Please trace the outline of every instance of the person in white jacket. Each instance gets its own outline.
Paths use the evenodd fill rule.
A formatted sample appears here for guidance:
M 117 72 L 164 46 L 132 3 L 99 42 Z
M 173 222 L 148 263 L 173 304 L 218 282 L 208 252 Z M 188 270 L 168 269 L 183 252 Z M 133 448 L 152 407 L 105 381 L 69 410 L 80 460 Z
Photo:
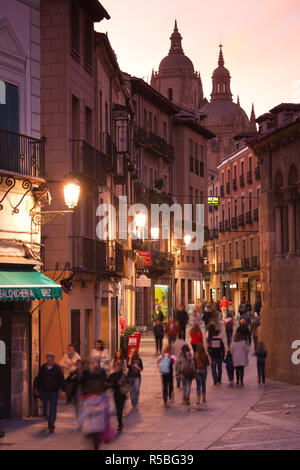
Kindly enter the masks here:
M 63 369 L 64 377 L 66 380 L 72 372 L 76 369 L 76 362 L 82 358 L 80 356 L 75 350 L 74 344 L 69 344 L 67 353 L 65 354 L 59 363 L 60 367 Z
M 235 336 L 234 341 L 231 346 L 231 351 L 233 360 L 233 364 L 236 372 L 236 384 L 239 385 L 239 382 L 243 387 L 244 383 L 244 369 L 248 364 L 248 354 L 250 349 L 248 344 L 238 332 Z

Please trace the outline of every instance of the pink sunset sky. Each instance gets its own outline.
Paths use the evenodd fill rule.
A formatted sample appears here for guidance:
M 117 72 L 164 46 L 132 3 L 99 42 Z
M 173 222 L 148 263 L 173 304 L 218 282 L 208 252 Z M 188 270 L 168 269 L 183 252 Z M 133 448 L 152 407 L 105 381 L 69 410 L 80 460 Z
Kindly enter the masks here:
M 211 91 L 211 75 L 217 63 L 220 39 L 223 45 L 225 64 L 231 74 L 231 89 L 234 101 L 240 96 L 241 105 L 249 115 L 254 101 L 256 117 L 282 102 L 300 102 L 300 0 L 140 0 L 100 0 L 112 18 L 108 21 L 104 19 L 99 25 L 95 25 L 97 30 L 108 33 L 112 46 L 116 53 L 121 69 L 133 75 L 150 80 L 152 68 L 157 70 L 161 59 L 168 53 L 170 43 L 169 38 L 173 30 L 175 16 L 177 19 L 178 27 L 183 39 L 183 48 L 185 53 L 193 62 L 196 71 L 200 71 L 205 95 L 209 100 Z

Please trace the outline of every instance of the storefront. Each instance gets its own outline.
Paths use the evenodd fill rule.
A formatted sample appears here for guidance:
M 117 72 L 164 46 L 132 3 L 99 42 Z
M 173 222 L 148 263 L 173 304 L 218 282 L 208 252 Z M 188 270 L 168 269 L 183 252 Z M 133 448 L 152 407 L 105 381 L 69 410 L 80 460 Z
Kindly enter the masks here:
M 159 304 L 160 308 L 164 315 L 164 320 L 167 321 L 170 315 L 170 286 L 168 285 L 157 284 L 154 286 L 155 302 L 155 307 Z
M 39 304 L 49 299 L 60 299 L 62 295 L 62 287 L 33 268 L 33 266 L 1 266 L 0 271 L 0 419 L 30 416 L 32 412 L 32 381 L 38 372 L 39 362 Z

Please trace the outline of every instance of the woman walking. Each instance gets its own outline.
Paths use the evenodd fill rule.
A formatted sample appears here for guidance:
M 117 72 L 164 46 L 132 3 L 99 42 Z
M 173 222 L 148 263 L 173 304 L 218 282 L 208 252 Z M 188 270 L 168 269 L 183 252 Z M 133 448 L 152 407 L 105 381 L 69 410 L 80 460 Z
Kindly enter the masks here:
M 118 433 L 121 433 L 123 428 L 123 411 L 126 399 L 127 392 L 126 383 L 127 382 L 126 377 L 124 373 L 126 365 L 124 360 L 122 358 L 122 353 L 119 349 L 115 354 L 115 357 L 112 364 L 112 371 L 108 378 L 108 386 L 112 388 L 116 408 L 118 424 Z
M 190 331 L 191 343 L 192 348 L 194 353 L 195 353 L 196 349 L 196 346 L 199 344 L 203 344 L 203 336 L 198 323 L 196 323 L 192 328 Z
M 244 369 L 248 364 L 248 354 L 250 349 L 248 344 L 244 337 L 238 333 L 236 333 L 231 348 L 233 363 L 236 373 L 236 383 L 238 386 L 240 382 L 241 386 L 245 385 L 244 384 Z
M 181 379 L 183 387 L 183 404 L 188 405 L 190 404 L 190 397 L 191 385 L 192 381 L 196 374 L 195 369 L 195 365 L 194 358 L 190 351 L 189 345 L 184 345 L 180 354 L 179 359 L 176 365 L 176 373 Z
M 128 371 L 127 378 L 130 385 L 130 395 L 131 403 L 134 410 L 138 407 L 139 397 L 141 382 L 141 372 L 143 369 L 143 364 L 142 360 L 139 356 L 138 351 L 135 349 L 130 352 L 127 364 Z
M 206 388 L 207 368 L 210 364 L 209 358 L 202 343 L 198 343 L 196 346 L 196 351 L 194 356 L 196 369 L 196 376 L 197 398 L 197 404 L 200 404 L 201 392 L 202 394 L 202 399 L 204 404 L 206 401 Z
M 171 401 L 173 398 L 173 365 L 176 361 L 176 357 L 173 355 L 171 355 L 171 346 L 169 345 L 164 348 L 163 353 L 158 359 L 157 362 L 159 366 L 159 372 L 161 373 L 163 390 L 163 397 L 164 405 L 167 406 L 168 404 L 168 397 Z

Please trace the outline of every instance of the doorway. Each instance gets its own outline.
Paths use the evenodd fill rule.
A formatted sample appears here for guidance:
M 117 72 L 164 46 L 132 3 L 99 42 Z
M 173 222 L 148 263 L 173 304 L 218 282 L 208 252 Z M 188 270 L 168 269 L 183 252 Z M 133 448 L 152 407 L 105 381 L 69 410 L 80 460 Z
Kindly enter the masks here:
M 0 312 L 0 419 L 9 419 L 11 414 L 11 409 L 10 405 L 11 399 L 11 366 L 10 362 L 11 356 L 11 343 L 10 339 L 11 337 L 10 333 L 11 327 L 11 316 L 4 313 L 5 312 Z

